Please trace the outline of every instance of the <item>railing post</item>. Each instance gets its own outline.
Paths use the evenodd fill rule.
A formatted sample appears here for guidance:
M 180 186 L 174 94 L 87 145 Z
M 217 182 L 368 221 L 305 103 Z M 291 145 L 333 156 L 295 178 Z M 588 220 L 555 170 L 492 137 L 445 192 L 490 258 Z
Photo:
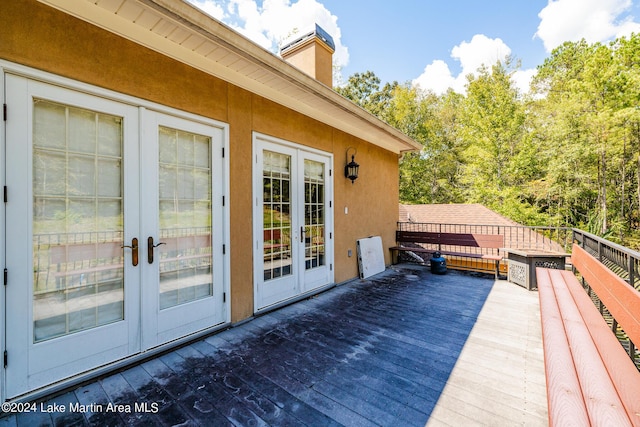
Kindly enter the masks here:
M 603 259 L 602 248 L 602 242 L 598 240 L 597 243 L 598 247 L 597 251 L 598 255 L 598 259 L 602 264 Z

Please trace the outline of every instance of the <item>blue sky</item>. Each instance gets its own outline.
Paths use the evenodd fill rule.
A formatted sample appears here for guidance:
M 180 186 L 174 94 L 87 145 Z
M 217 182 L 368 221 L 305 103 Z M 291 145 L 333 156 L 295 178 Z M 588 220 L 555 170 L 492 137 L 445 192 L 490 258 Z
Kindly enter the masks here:
M 304 32 L 317 23 L 333 37 L 336 44 L 334 63 L 340 70 L 338 80 L 344 81 L 355 72 L 373 71 L 384 82 L 408 82 L 442 94 L 449 86 L 460 92 L 464 91 L 465 75 L 473 72 L 482 64 L 491 65 L 508 54 L 521 62 L 521 69 L 514 76 L 517 85 L 524 91 L 535 70 L 554 49 L 565 41 L 576 41 L 584 38 L 590 42 L 606 42 L 618 36 L 640 31 L 640 0 L 377 0 L 188 0 L 192 3 L 272 52 L 277 53 L 279 44 L 294 32 Z

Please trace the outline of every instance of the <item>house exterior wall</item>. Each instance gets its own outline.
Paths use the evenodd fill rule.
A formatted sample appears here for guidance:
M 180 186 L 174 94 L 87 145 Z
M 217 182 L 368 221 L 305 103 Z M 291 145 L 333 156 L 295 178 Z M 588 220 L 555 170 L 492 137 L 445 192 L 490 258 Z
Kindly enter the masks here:
M 334 154 L 335 281 L 339 283 L 357 277 L 356 239 L 381 234 L 385 248 L 393 245 L 398 202 L 398 160 L 397 155 L 359 139 L 186 65 L 32 0 L 7 1 L 0 16 L 0 59 L 23 65 L 223 122 L 229 124 L 230 192 L 230 284 L 231 320 L 236 323 L 253 315 L 252 190 L 252 132 L 258 132 Z M 344 177 L 345 153 L 350 146 L 357 149 L 356 161 L 361 165 L 359 179 L 353 184 Z M 385 262 L 390 263 L 389 255 L 385 249 Z

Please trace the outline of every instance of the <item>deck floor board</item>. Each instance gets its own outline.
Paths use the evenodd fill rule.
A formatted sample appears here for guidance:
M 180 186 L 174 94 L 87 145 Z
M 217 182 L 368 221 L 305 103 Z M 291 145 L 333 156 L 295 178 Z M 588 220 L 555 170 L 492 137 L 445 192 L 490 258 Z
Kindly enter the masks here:
M 263 315 L 245 323 L 47 399 L 47 403 L 91 405 L 113 403 L 129 405 L 147 403 L 156 412 L 108 413 L 99 410 L 82 414 L 32 414 L 0 418 L 0 427 L 26 425 L 35 422 L 42 425 L 117 425 L 314 426 L 368 426 L 529 425 L 546 424 L 546 404 L 537 294 L 505 281 L 494 281 L 491 276 L 450 271 L 445 275 L 432 275 L 426 268 L 399 265 L 367 280 L 356 280 L 300 302 Z
M 537 292 L 531 292 L 504 281 L 497 281 L 478 318 L 436 407 L 432 413 L 427 427 L 463 425 L 471 426 L 494 425 L 527 425 L 536 426 L 548 424 L 546 390 Z

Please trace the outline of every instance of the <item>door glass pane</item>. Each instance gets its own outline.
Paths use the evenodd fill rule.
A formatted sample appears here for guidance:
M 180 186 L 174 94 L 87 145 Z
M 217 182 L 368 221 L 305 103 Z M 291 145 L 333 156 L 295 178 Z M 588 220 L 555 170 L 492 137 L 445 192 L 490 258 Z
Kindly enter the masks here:
M 122 158 L 122 118 L 41 100 L 34 100 L 33 155 L 33 301 L 34 343 L 118 321 L 124 318 L 123 221 Z
M 213 295 L 211 235 L 212 231 L 211 202 L 211 138 L 166 127 L 159 127 L 159 203 L 160 245 L 156 248 L 159 258 L 160 282 L 160 308 L 165 309 Z
M 292 274 L 291 261 L 291 201 L 290 190 L 291 168 L 291 157 L 283 154 L 264 151 L 263 156 L 263 229 L 264 245 L 263 249 L 264 265 L 264 281 Z
M 304 160 L 305 198 L 305 268 L 306 270 L 325 265 L 325 202 L 324 198 L 325 182 L 325 177 L 324 164 L 322 163 L 310 160 Z

